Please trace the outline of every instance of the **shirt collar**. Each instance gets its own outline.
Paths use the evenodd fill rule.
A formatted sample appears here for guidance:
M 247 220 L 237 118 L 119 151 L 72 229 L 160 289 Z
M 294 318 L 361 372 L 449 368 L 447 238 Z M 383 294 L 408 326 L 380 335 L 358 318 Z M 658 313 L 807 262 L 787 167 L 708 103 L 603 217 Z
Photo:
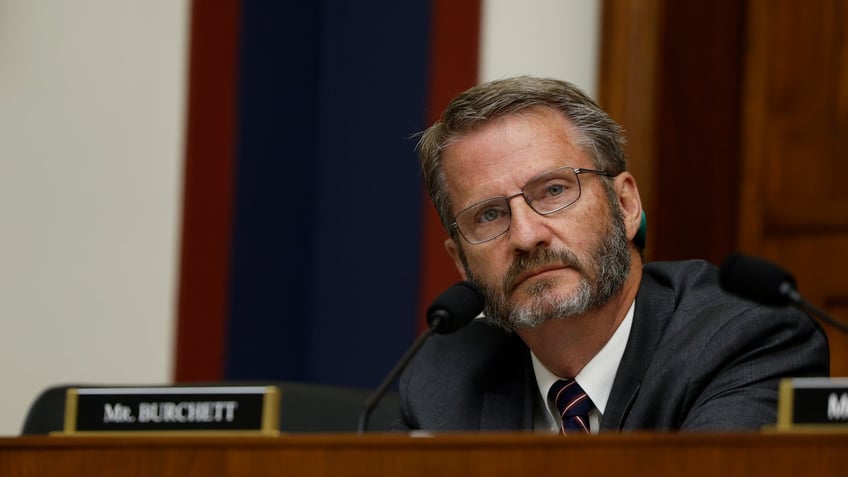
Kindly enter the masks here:
M 603 414 L 610 394 L 615 376 L 626 346 L 631 329 L 635 306 L 635 300 L 628 310 L 624 319 L 604 346 L 584 367 L 574 378 L 589 397 L 600 414 Z M 552 404 L 548 401 L 547 396 L 548 391 L 555 381 L 563 378 L 552 373 L 542 364 L 531 350 L 531 357 L 538 388 L 543 402 L 547 403 L 548 412 L 553 416 L 559 415 L 555 409 L 551 409 Z

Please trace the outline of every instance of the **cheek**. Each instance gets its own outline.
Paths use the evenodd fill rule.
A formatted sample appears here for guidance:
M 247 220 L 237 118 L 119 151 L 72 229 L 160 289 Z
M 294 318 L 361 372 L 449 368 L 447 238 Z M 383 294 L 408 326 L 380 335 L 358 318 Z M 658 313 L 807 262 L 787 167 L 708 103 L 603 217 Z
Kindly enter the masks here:
M 610 213 L 605 194 L 601 196 L 584 197 L 580 200 L 588 199 L 582 209 L 574 210 L 574 215 L 569 218 L 569 222 L 561 239 L 568 245 L 572 247 L 577 251 L 584 251 L 592 248 L 602 236 L 609 231 Z
M 470 251 L 466 248 L 467 271 L 476 278 L 491 283 L 501 281 L 511 263 L 510 258 L 492 250 L 478 250 Z

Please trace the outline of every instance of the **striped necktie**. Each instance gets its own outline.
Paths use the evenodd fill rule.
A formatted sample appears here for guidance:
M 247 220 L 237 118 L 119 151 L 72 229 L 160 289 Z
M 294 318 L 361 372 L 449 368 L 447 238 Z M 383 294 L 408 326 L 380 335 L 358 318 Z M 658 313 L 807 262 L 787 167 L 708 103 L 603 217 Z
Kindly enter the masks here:
M 589 411 L 593 408 L 593 404 L 588 396 L 574 379 L 561 379 L 554 383 L 551 387 L 548 394 L 549 399 L 556 404 L 561 416 L 562 422 L 562 433 L 566 435 L 570 433 L 589 433 Z

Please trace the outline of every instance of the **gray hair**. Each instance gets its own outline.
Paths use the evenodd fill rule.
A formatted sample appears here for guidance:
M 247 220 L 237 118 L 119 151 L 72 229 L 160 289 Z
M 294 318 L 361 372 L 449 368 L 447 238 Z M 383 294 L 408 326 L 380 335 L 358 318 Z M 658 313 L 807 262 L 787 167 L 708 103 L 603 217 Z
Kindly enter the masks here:
M 622 128 L 588 96 L 573 84 L 555 79 L 522 76 L 493 81 L 473 87 L 455 97 L 446 108 L 439 120 L 421 134 L 417 147 L 419 158 L 427 188 L 435 207 L 446 230 L 453 219 L 451 215 L 452 205 L 446 189 L 446 182 L 442 167 L 442 152 L 447 146 L 490 121 L 519 113 L 534 107 L 547 107 L 560 112 L 575 125 L 577 145 L 593 160 L 593 167 L 615 174 L 626 171 L 626 160 L 623 148 L 625 143 Z

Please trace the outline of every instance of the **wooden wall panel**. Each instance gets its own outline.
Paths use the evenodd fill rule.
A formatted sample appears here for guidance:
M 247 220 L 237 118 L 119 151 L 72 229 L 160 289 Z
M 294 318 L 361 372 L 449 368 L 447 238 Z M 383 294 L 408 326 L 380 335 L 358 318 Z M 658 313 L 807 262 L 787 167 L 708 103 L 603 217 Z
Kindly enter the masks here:
M 604 0 L 603 11 L 600 70 L 599 103 L 609 113 L 611 117 L 625 128 L 628 139 L 626 150 L 629 164 L 628 168 L 637 180 L 644 209 L 651 215 L 647 229 L 648 238 L 656 236 L 657 227 L 652 215 L 656 207 L 654 199 L 655 193 L 656 160 L 654 134 L 656 127 L 654 123 L 660 38 L 664 0 Z M 647 240 L 646 257 L 654 256 L 654 240 Z
M 767 136 L 751 139 L 764 141 L 766 158 L 780 158 L 764 170 L 765 227 L 776 232 L 801 228 L 810 231 L 848 230 L 848 189 L 841 183 L 848 173 L 848 162 L 844 161 L 848 120 L 848 105 L 846 101 L 848 66 L 846 62 L 845 32 L 848 23 L 844 2 L 817 0 L 809 3 L 799 12 L 794 2 L 752 2 L 752 15 L 758 19 L 750 33 L 761 38 L 759 49 L 751 54 L 761 55 L 760 69 L 748 71 L 753 76 L 764 75 L 768 80 L 765 90 L 750 93 L 764 95 L 764 100 L 757 103 L 763 110 L 752 112 L 766 117 Z
M 646 258 L 654 260 L 701 258 L 717 263 L 734 250 L 737 220 L 738 143 L 743 45 L 744 5 L 735 0 L 688 1 L 638 0 L 607 0 L 604 4 L 600 96 L 601 105 L 627 130 L 630 169 L 637 180 L 648 217 L 648 243 Z
M 848 175 L 848 163 L 845 159 L 848 138 L 848 2 L 841 0 L 818 0 L 805 3 L 804 8 L 789 0 L 772 1 L 756 0 L 749 2 L 747 36 L 748 46 L 745 69 L 742 165 L 744 173 L 739 184 L 741 195 L 738 244 L 745 252 L 764 257 L 785 267 L 795 275 L 802 295 L 809 301 L 848 322 L 848 191 L 843 182 Z M 827 326 L 831 343 L 832 374 L 848 376 L 848 338 Z

